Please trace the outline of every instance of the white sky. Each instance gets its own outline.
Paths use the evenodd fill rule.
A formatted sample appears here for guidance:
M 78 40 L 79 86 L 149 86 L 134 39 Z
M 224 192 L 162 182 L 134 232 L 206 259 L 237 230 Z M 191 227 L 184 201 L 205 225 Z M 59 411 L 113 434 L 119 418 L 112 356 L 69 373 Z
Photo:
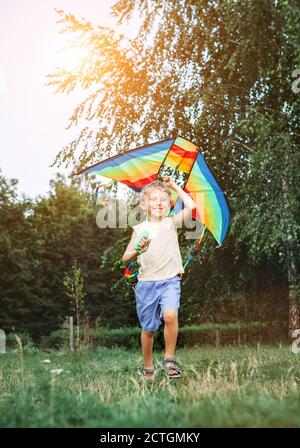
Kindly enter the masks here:
M 3 175 L 7 178 L 16 178 L 20 181 L 18 191 L 32 197 L 49 192 L 49 181 L 57 171 L 68 175 L 70 171 L 63 168 L 58 169 L 49 167 L 58 151 L 79 132 L 74 129 L 65 130 L 76 103 L 84 98 L 84 93 L 75 90 L 70 95 L 54 93 L 54 89 L 46 86 L 46 75 L 55 72 L 56 67 L 61 67 L 66 55 L 58 51 L 63 47 L 64 35 L 57 33 L 61 28 L 55 8 L 74 14 L 79 19 L 83 17 L 95 24 L 115 27 L 115 23 L 109 15 L 110 6 L 116 2 L 113 0 L 0 0 L 0 131 L 1 135 L 0 154 L 0 167 Z M 122 27 L 122 33 L 129 35 L 137 28 L 131 24 L 130 28 Z

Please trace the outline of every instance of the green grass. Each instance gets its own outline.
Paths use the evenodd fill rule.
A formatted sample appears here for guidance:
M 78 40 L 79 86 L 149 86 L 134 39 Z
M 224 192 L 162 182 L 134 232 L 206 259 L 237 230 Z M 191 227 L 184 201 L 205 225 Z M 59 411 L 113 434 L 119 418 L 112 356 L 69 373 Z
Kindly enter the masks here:
M 141 352 L 117 348 L 113 349 L 103 348 L 92 350 L 85 349 L 78 353 L 71 353 L 67 351 L 41 351 L 30 348 L 22 355 L 18 349 L 0 355 L 0 427 L 170 427 L 300 427 L 300 355 L 293 354 L 289 346 L 277 347 L 260 346 L 252 347 L 243 346 L 238 347 L 204 347 L 178 349 L 176 354 L 184 373 L 183 379 L 170 381 L 160 373 L 154 385 L 144 383 L 138 372 L 142 365 Z M 163 352 L 155 352 L 154 358 L 160 362 Z M 51 373 L 51 369 L 65 369 L 59 374 Z M 51 363 L 43 363 L 44 359 L 50 359 Z

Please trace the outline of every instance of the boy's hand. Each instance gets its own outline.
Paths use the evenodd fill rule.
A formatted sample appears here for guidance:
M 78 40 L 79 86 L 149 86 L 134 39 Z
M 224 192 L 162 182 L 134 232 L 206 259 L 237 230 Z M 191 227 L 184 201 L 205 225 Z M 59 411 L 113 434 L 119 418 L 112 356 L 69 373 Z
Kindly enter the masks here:
M 139 248 L 140 247 L 143 253 L 147 251 L 149 247 L 149 245 L 151 241 L 148 237 L 144 237 L 140 240 L 139 244 Z
M 174 180 L 171 176 L 162 176 L 163 181 L 166 185 L 169 188 L 176 191 L 177 187 L 178 187 Z
M 146 251 L 148 248 L 151 241 L 151 239 L 148 231 L 146 230 L 139 234 L 134 243 L 134 247 L 140 254 Z

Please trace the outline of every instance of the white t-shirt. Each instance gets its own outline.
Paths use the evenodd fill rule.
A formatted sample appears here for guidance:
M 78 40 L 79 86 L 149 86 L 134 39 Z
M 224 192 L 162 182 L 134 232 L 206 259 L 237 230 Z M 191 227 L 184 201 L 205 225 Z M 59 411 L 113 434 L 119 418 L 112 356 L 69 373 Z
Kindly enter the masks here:
M 150 221 L 146 220 L 141 223 L 134 226 L 133 227 L 137 235 L 146 230 L 149 232 L 149 236 L 151 239 L 148 250 L 137 257 L 140 266 L 137 278 L 140 280 L 159 280 L 171 278 L 184 271 L 178 240 L 177 230 L 174 226 L 173 217 L 167 217 L 159 221 Z

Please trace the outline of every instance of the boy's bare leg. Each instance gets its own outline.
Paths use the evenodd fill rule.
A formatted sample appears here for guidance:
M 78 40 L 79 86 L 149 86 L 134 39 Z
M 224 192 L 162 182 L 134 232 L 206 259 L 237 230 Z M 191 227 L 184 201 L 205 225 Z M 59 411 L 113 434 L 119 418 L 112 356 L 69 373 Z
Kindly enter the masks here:
M 178 331 L 178 315 L 176 310 L 169 309 L 171 310 L 165 310 L 163 314 L 165 324 L 164 328 L 165 350 L 165 357 L 174 357 L 175 350 L 176 346 Z M 175 369 L 170 371 L 171 375 L 172 374 L 176 373 Z
M 143 330 L 141 334 L 141 338 L 142 350 L 144 361 L 144 367 L 147 368 L 152 368 L 153 366 L 153 361 L 152 356 L 153 350 L 154 332 L 147 332 Z

